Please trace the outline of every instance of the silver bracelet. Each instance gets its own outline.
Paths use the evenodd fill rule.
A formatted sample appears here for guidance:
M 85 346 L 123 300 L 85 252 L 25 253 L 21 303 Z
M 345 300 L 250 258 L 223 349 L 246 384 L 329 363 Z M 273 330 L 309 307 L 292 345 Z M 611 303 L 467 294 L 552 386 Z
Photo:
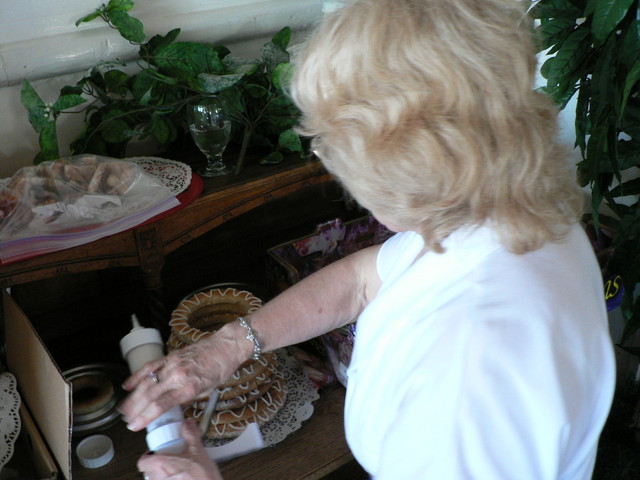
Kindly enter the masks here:
M 257 336 L 255 332 L 248 321 L 242 317 L 238 317 L 239 324 L 247 330 L 246 340 L 247 339 L 253 342 L 253 353 L 251 357 L 253 360 L 257 360 L 261 357 L 262 351 L 262 347 Z

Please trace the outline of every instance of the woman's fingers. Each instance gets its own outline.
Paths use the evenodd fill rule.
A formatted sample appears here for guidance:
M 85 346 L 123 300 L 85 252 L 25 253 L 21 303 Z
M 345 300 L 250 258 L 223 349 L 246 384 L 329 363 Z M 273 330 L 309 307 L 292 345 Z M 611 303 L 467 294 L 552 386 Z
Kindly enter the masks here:
M 139 431 L 167 410 L 177 405 L 185 404 L 208 394 L 233 373 L 239 364 L 234 339 L 219 333 L 189 346 L 174 351 L 162 359 L 147 363 L 125 381 L 123 387 L 131 392 L 124 401 L 118 406 L 130 430 Z
M 149 362 L 142 366 L 137 372 L 133 372 L 124 382 L 122 386 L 125 390 L 130 391 L 134 389 L 140 382 L 144 380 L 149 376 L 151 372 L 157 372 L 162 369 L 165 363 L 165 357 Z
M 167 480 L 175 479 L 188 480 L 222 480 L 218 467 L 207 455 L 202 443 L 201 434 L 193 420 L 188 420 L 183 423 L 181 434 L 187 446 L 186 450 L 178 455 L 155 455 L 145 454 L 138 461 L 137 468 L 152 480 L 160 479 Z
M 145 477 L 151 480 L 165 480 L 172 477 L 177 474 L 187 471 L 191 462 L 188 459 L 176 456 L 154 454 L 150 452 L 141 457 L 136 464 L 139 471 L 144 473 Z M 185 476 L 182 478 L 194 478 Z
M 192 457 L 197 458 L 206 454 L 202 441 L 202 433 L 198 427 L 198 424 L 192 419 L 188 419 L 183 422 L 181 430 L 181 435 L 187 446 L 187 454 Z
M 119 408 L 129 429 L 135 431 L 141 430 L 163 413 L 174 406 L 184 403 L 193 398 L 193 380 L 189 377 L 173 370 L 168 366 L 158 371 L 152 376 L 143 377 L 126 399 L 120 404 Z
M 196 356 L 191 348 L 186 348 L 168 355 L 160 362 L 153 362 L 146 364 L 125 383 L 125 388 L 132 388 L 131 394 L 120 404 L 119 409 L 131 430 L 138 431 L 144 428 L 152 421 L 167 410 L 177 405 L 186 403 L 211 391 L 216 385 L 217 378 L 215 374 L 215 370 L 203 365 L 204 355 Z

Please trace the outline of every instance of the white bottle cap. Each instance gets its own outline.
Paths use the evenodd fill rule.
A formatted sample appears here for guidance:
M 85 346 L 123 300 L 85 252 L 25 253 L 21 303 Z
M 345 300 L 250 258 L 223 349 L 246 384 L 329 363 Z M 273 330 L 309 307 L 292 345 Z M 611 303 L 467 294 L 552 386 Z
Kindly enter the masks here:
M 114 449 L 112 440 L 107 435 L 93 435 L 82 440 L 78 445 L 76 449 L 76 453 L 82 466 L 92 469 L 102 467 L 111 461 L 114 455 Z
M 141 345 L 150 343 L 164 345 L 160 332 L 156 329 L 150 328 L 143 328 L 135 329 L 135 327 L 132 331 L 120 340 L 120 346 L 123 357 L 126 358 L 128 353 L 133 349 Z
M 182 422 L 173 422 L 159 427 L 148 433 L 146 437 L 147 444 L 150 450 L 159 453 L 177 454 L 182 452 L 186 446 L 184 441 L 181 436 L 181 432 Z

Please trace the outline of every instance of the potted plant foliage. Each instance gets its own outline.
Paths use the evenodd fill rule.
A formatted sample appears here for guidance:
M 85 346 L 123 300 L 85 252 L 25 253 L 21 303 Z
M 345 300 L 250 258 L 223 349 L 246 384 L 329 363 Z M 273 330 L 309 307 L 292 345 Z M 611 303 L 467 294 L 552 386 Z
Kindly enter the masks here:
M 611 268 L 620 275 L 624 288 L 621 307 L 626 323 L 621 344 L 640 328 L 640 300 L 637 287 L 640 282 L 640 205 L 638 198 L 640 187 L 640 15 L 638 0 L 541 0 L 533 3 L 530 13 L 538 20 L 542 51 L 546 51 L 548 58 L 542 66 L 541 72 L 546 81 L 544 89 L 562 108 L 566 107 L 570 99 L 575 98 L 575 146 L 579 148 L 582 158 L 577 167 L 580 183 L 591 190 L 591 211 L 588 216 L 597 231 L 605 227 L 614 234 L 611 240 Z
M 283 91 L 283 86 L 293 72 L 287 48 L 292 32 L 286 26 L 261 48 L 259 59 L 246 59 L 232 55 L 227 47 L 203 43 L 178 41 L 179 28 L 146 40 L 143 23 L 129 14 L 135 3 L 130 0 L 111 0 L 80 20 L 75 25 L 101 19 L 119 32 L 122 37 L 139 47 L 136 72 L 130 74 L 120 62 L 104 62 L 95 66 L 75 84 L 63 87 L 58 98 L 53 103 L 46 103 L 27 80 L 22 85 L 21 100 L 28 113 L 30 123 L 39 134 L 40 150 L 33 163 L 59 158 L 59 148 L 55 122 L 61 114 L 81 112 L 85 116 L 82 130 L 70 146 L 71 154 L 90 153 L 120 158 L 126 155 L 126 146 L 133 141 L 152 137 L 161 149 L 167 149 L 179 139 L 187 135 L 184 117 L 184 105 L 195 96 L 215 94 L 224 97 L 239 128 L 237 138 L 241 146 L 236 171 L 241 169 L 248 147 L 259 146 L 266 153 L 261 163 L 277 163 L 283 159 L 283 152 L 303 152 L 300 138 L 292 129 L 299 112 Z

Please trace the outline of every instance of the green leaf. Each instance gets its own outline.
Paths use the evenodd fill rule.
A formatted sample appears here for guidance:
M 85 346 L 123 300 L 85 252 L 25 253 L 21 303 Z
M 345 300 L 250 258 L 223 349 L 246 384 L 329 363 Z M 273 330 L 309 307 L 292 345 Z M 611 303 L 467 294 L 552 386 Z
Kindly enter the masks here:
M 590 118 L 594 129 L 597 125 L 604 124 L 609 124 L 611 120 L 615 120 L 619 113 L 617 110 L 619 106 L 618 102 L 617 85 L 613 80 L 611 74 L 616 68 L 616 54 L 617 46 L 615 41 L 608 41 L 600 50 L 592 67 L 591 72 L 591 89 Z
M 279 64 L 284 63 L 288 63 L 290 60 L 290 56 L 288 52 L 277 45 L 272 43 L 267 43 L 260 49 L 261 59 L 265 66 L 268 73 L 273 73 L 275 69 Z
M 250 75 L 256 72 L 261 65 L 260 62 L 254 59 L 249 59 L 242 57 L 237 56 L 230 54 L 225 57 L 223 61 L 226 70 L 230 72 L 235 73 L 246 75 Z
M 176 42 L 158 50 L 155 57 L 155 62 L 163 72 L 185 81 L 192 79 L 203 73 L 216 74 L 226 74 L 224 66 L 216 51 L 207 45 L 189 42 Z
M 217 93 L 233 86 L 239 82 L 243 77 L 243 75 L 234 74 L 226 75 L 216 75 L 204 73 L 198 75 L 197 79 L 191 82 L 190 85 L 196 90 L 207 93 Z
M 257 62 L 253 62 L 251 63 L 247 63 L 243 65 L 239 65 L 232 69 L 228 69 L 233 73 L 238 74 L 244 76 L 250 76 L 257 72 L 257 71 L 260 66 Z
M 626 15 L 629 8 L 636 0 L 589 0 L 587 8 L 587 11 L 593 11 L 593 15 L 592 28 L 595 38 L 600 41 L 604 41 L 618 25 Z
M 224 102 L 230 113 L 236 120 L 244 113 L 244 109 L 240 90 L 235 87 L 221 91 L 218 95 Z
M 72 94 L 68 95 L 64 95 L 58 98 L 58 100 L 53 104 L 52 108 L 56 115 L 60 112 L 69 109 L 86 102 L 86 99 L 80 95 Z
M 561 44 L 564 40 L 567 37 L 572 33 L 576 26 L 575 18 L 557 17 L 543 22 L 539 29 L 543 38 L 542 48 L 546 50 L 555 45 Z M 549 54 L 554 53 L 553 49 Z
M 258 99 L 266 97 L 269 95 L 269 90 L 262 86 L 254 83 L 249 83 L 244 86 L 244 90 L 248 96 L 254 99 Z
M 59 152 L 56 129 L 56 125 L 55 121 L 50 121 L 45 124 L 39 136 L 39 143 L 41 151 L 40 151 L 42 160 L 55 160 L 59 158 Z
M 620 52 L 620 62 L 628 67 L 626 68 L 631 68 L 636 63 L 640 57 L 640 18 L 634 18 L 630 20 L 627 28 L 622 27 L 621 35 L 622 37 L 622 47 Z M 640 17 L 640 10 L 636 16 Z
M 622 107 L 620 113 L 619 118 L 622 118 L 626 106 L 633 87 L 637 84 L 640 79 L 640 61 L 638 61 L 629 73 L 626 78 L 622 102 Z
M 292 129 L 288 129 L 280 133 L 278 141 L 278 148 L 286 149 L 292 152 L 304 153 L 301 140 L 299 135 Z
M 101 129 L 101 135 L 107 142 L 114 143 L 123 142 L 130 139 L 138 133 L 130 128 L 127 122 L 121 119 L 110 119 Z
M 618 143 L 618 160 L 620 165 L 620 169 L 624 170 L 635 167 L 640 167 L 640 141 L 635 139 L 630 141 L 620 140 Z
M 43 104 L 42 106 L 38 106 L 28 110 L 28 119 L 34 130 L 39 133 L 42 131 L 46 124 L 53 120 L 52 114 L 49 110 L 45 110 L 46 106 Z
M 292 128 L 297 123 L 295 117 L 291 115 L 283 115 L 279 116 L 277 115 L 271 114 L 266 117 L 264 122 L 265 124 L 263 128 L 268 131 L 264 133 L 278 133 L 285 129 Z
M 562 17 L 576 19 L 583 16 L 582 9 L 577 7 L 571 0 L 542 0 L 534 3 L 529 12 L 532 18 L 539 19 L 545 19 Z
M 620 130 L 635 139 L 640 140 L 640 85 L 638 85 L 638 93 L 632 91 L 625 106 L 624 112 L 620 119 Z
M 277 164 L 281 163 L 284 159 L 284 157 L 282 153 L 278 151 L 275 151 L 262 158 L 259 162 L 262 165 Z
M 597 179 L 602 170 L 610 172 L 611 170 L 607 168 L 610 164 L 608 159 L 607 138 L 608 131 L 606 125 L 593 128 L 587 143 L 586 159 L 589 165 L 588 174 L 590 179 Z
M 117 143 L 124 142 L 128 140 L 138 132 L 133 131 L 127 119 L 130 113 L 113 105 L 101 111 L 102 116 L 94 115 L 92 119 L 100 123 L 94 124 L 96 129 L 99 129 L 100 134 L 104 140 L 110 143 Z
M 576 137 L 575 146 L 579 147 L 584 157 L 586 146 L 586 139 L 589 129 L 589 122 L 588 117 L 591 88 L 590 79 L 585 79 L 580 83 L 577 97 L 575 114 L 576 114 L 574 126 L 575 124 Z
M 175 41 L 179 35 L 181 30 L 178 28 L 172 30 L 164 36 L 160 35 L 156 35 L 152 37 L 149 41 L 141 46 L 139 51 L 140 57 L 145 58 L 155 55 L 157 51 L 169 45 Z
M 60 96 L 71 95 L 82 95 L 83 91 L 81 85 L 84 81 L 82 79 L 77 85 L 73 86 L 64 86 L 61 90 Z
M 109 20 L 119 32 L 121 36 L 132 43 L 139 44 L 144 41 L 145 37 L 143 24 L 137 19 L 129 15 L 125 10 L 118 9 L 109 12 L 108 16 Z
M 110 0 L 106 6 L 106 10 L 109 14 L 115 11 L 122 11 L 127 12 L 134 7 L 134 2 L 131 0 Z
M 21 101 L 23 105 L 27 110 L 29 123 L 30 123 L 35 131 L 39 133 L 45 128 L 46 124 L 55 119 L 55 113 L 43 101 L 29 82 L 25 80 L 22 85 L 21 92 Z
M 141 70 L 134 78 L 131 84 L 131 92 L 134 98 L 142 105 L 147 105 L 151 102 L 152 96 L 152 91 L 156 81 L 149 73 L 147 70 Z
M 272 37 L 271 42 L 272 43 L 277 46 L 282 50 L 286 50 L 289 44 L 291 37 L 292 32 L 290 27 L 284 27 Z
M 103 14 L 103 10 L 101 9 L 96 9 L 95 11 L 87 15 L 82 17 L 75 22 L 75 26 L 78 27 L 80 24 L 89 22 L 99 17 Z
M 282 63 L 277 66 L 274 72 L 273 77 L 273 83 L 276 88 L 281 91 L 286 89 L 290 85 L 295 69 L 293 65 L 289 63 Z
M 26 80 L 22 83 L 21 94 L 21 103 L 27 110 L 31 110 L 37 107 L 44 107 L 44 102 L 33 87 L 31 83 Z
M 640 179 L 636 179 L 631 180 L 627 181 L 611 189 L 609 193 L 612 197 L 616 197 L 634 195 L 640 195 Z
M 169 144 L 172 137 L 172 130 L 170 125 L 168 121 L 164 119 L 160 116 L 154 116 L 152 123 L 152 133 L 154 137 L 158 142 L 162 146 Z
M 221 45 L 217 45 L 211 48 L 217 53 L 219 58 L 222 59 L 226 58 L 231 52 L 230 51 L 226 46 Z
M 33 160 L 33 164 L 36 165 L 37 165 L 45 161 L 47 161 L 42 154 L 42 153 L 40 150 L 35 156 Z
M 158 71 L 148 70 L 147 69 L 146 73 L 157 81 L 169 86 L 177 86 L 180 82 L 178 79 L 171 76 L 160 73 Z
M 572 32 L 562 44 L 554 57 L 548 58 L 543 67 L 543 72 L 547 79 L 547 86 L 553 94 L 554 99 L 563 98 L 568 90 L 572 89 L 577 80 L 583 76 L 586 65 L 585 59 L 588 55 L 589 45 L 586 41 L 589 35 L 589 31 L 585 28 L 579 28 Z
M 114 93 L 121 95 L 126 95 L 129 91 L 127 84 L 129 77 L 126 73 L 116 69 L 108 70 L 104 75 L 104 79 L 106 91 Z

